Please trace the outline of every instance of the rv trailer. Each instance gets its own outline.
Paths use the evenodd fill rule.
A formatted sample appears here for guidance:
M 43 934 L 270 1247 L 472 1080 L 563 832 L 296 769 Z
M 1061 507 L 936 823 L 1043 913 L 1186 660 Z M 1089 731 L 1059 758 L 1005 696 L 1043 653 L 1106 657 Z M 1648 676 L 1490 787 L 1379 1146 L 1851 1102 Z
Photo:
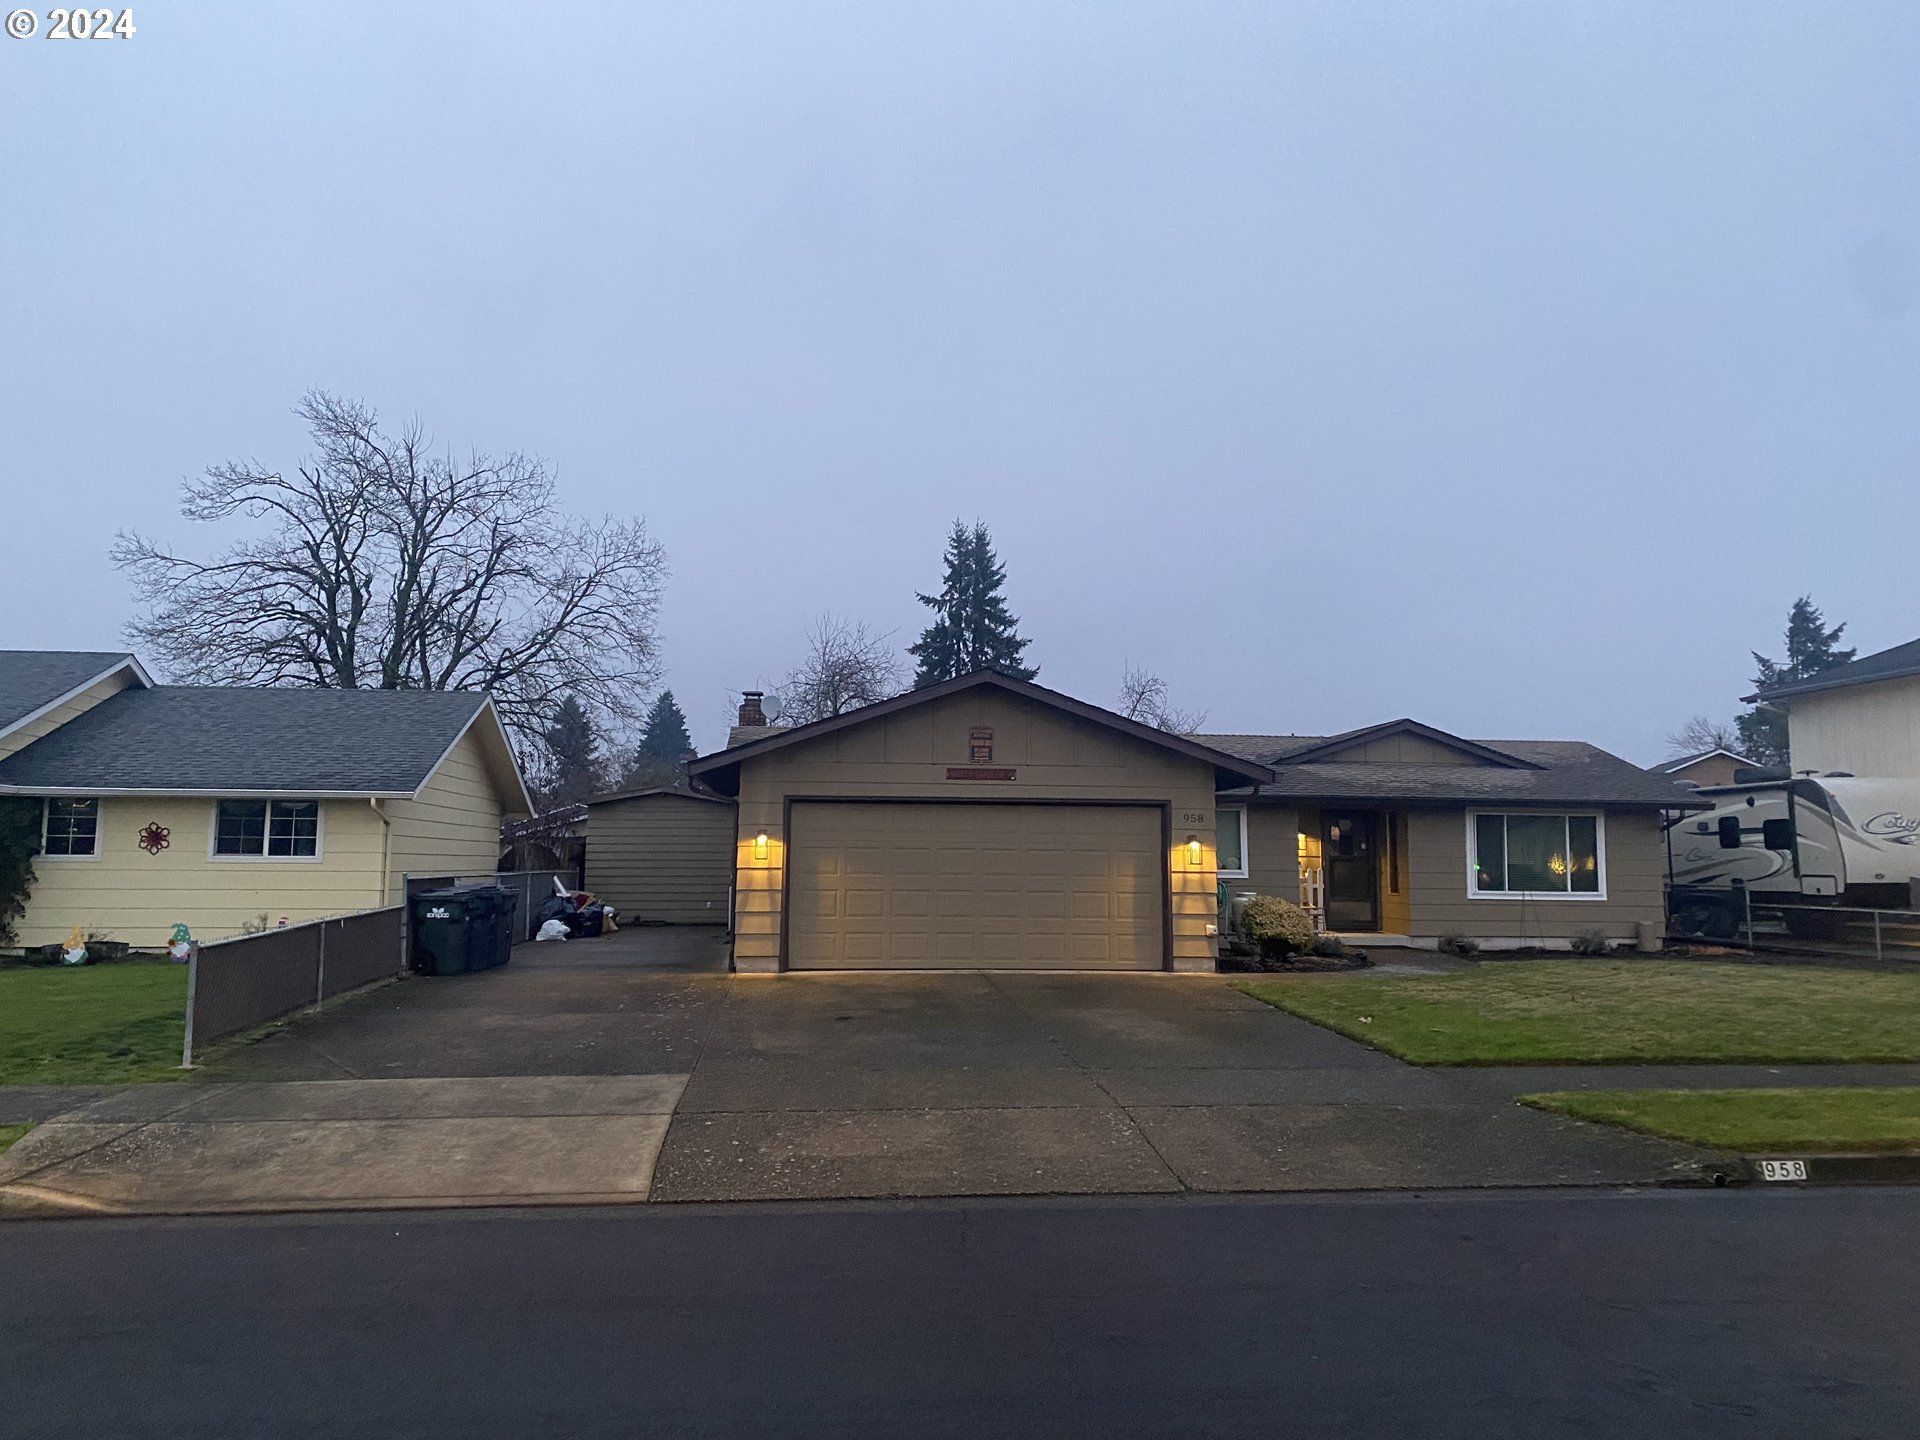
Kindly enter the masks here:
M 1920 781 L 1832 774 L 1699 790 L 1697 795 L 1715 808 L 1682 816 L 1667 828 L 1670 876 L 1673 885 L 1729 889 L 1743 885 L 1753 898 L 1782 903 L 1897 909 L 1912 908 L 1915 881 L 1920 879 Z

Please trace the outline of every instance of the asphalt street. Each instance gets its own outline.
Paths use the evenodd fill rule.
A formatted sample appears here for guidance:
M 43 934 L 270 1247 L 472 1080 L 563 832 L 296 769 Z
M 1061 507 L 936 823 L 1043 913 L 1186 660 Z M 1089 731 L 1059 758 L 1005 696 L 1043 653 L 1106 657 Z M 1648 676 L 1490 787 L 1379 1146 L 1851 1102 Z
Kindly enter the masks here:
M 0 1227 L 0 1396 L 8 1436 L 140 1436 L 1258 1436 L 1795 1437 L 1911 1435 L 1920 1406 L 1920 1330 L 1914 1323 L 1920 1190 L 1748 1191 L 1130 1199 L 444 1212 L 169 1220 L 23 1221 Z

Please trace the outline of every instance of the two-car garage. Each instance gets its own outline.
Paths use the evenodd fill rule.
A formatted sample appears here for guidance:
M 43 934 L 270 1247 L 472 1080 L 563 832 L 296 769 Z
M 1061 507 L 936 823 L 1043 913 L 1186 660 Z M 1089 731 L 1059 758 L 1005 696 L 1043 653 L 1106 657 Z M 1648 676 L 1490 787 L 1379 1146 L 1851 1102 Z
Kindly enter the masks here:
M 1162 806 L 918 801 L 846 802 L 795 800 L 788 811 L 787 965 L 793 969 L 1040 968 L 1158 970 L 1165 966 L 1167 898 Z
M 1217 918 L 1213 802 L 1217 789 L 1273 780 L 1266 767 L 990 670 L 932 686 L 791 730 L 766 726 L 744 707 L 735 744 L 689 765 L 696 783 L 735 801 L 732 966 L 740 973 L 841 969 L 1214 970 Z

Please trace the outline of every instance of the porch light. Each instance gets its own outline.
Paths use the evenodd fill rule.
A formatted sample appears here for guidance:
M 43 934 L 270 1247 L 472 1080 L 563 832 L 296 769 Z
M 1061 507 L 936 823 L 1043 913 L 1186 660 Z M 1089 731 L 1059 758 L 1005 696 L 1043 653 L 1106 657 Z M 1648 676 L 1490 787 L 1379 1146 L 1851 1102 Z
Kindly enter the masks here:
M 1187 838 L 1187 846 L 1190 868 L 1200 868 L 1202 861 L 1202 850 L 1200 842 L 1197 836 L 1190 834 Z
M 768 837 L 765 832 L 761 832 L 755 838 L 753 844 L 753 855 L 756 860 L 765 860 L 768 855 Z

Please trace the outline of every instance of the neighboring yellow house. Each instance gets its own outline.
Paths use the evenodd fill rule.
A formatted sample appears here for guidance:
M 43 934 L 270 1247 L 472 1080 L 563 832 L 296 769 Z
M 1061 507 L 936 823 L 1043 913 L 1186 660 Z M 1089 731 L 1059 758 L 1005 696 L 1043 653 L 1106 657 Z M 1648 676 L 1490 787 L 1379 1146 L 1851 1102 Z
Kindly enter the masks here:
M 0 651 L 0 793 L 41 801 L 42 847 L 17 941 L 29 946 L 63 938 L 76 923 L 90 933 L 140 946 L 163 945 L 177 922 L 203 940 L 237 934 L 250 924 L 292 922 L 378 907 L 401 899 L 405 876 L 491 873 L 498 863 L 500 822 L 531 812 L 530 801 L 493 704 L 485 694 L 456 692 L 154 686 L 132 655 L 86 652 Z

